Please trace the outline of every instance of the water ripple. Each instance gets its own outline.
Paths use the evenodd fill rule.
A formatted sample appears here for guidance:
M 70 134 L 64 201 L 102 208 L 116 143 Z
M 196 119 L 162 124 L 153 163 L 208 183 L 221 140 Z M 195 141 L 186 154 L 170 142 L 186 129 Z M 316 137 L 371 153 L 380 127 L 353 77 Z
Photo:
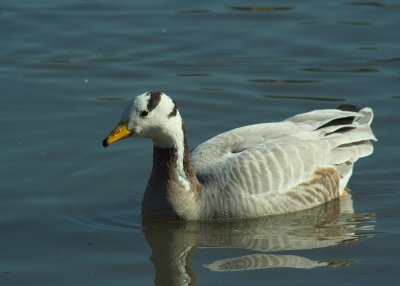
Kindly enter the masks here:
M 275 79 L 271 80 L 261 79 L 252 79 L 248 81 L 252 83 L 259 83 L 278 84 L 306 84 L 319 83 L 322 81 L 318 80 L 312 80 L 294 79 Z
M 212 75 L 208 73 L 204 73 L 198 72 L 199 73 L 193 72 L 191 73 L 180 73 L 176 74 L 176 76 L 181 77 L 208 77 Z
M 393 57 L 391 58 L 386 58 L 378 59 L 375 61 L 382 62 L 400 62 L 400 57 Z
M 264 97 L 275 99 L 281 99 L 288 100 L 286 99 L 293 100 L 291 99 L 298 100 L 302 100 L 321 101 L 340 102 L 345 101 L 346 100 L 342 98 L 326 97 L 321 97 L 297 96 L 293 96 L 275 95 L 267 95 Z
M 388 4 L 379 2 L 367 1 L 357 1 L 355 2 L 349 2 L 348 5 L 361 6 L 377 8 L 400 8 L 400 5 L 396 4 Z
M 211 10 L 203 9 L 187 9 L 185 10 L 180 10 L 176 11 L 176 13 L 181 14 L 204 14 L 211 13 Z
M 237 11 L 246 12 L 273 12 L 288 11 L 293 9 L 293 7 L 289 6 L 230 6 L 229 9 Z
M 361 68 L 341 69 L 332 69 L 317 67 L 310 67 L 301 69 L 302 71 L 311 72 L 320 72 L 339 73 L 370 73 L 379 72 L 379 69 L 371 68 Z

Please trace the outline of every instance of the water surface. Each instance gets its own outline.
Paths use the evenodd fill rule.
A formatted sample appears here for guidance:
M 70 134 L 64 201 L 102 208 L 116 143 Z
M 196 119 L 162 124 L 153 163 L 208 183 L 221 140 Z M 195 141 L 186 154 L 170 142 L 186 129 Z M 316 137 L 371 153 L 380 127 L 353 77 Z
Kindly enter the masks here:
M 18 1 L 0 1 L 0 100 L 1 114 L 0 263 L 0 285 L 191 285 L 286 285 L 293 282 L 302 285 L 375 285 L 384 281 L 386 285 L 397 285 L 399 264 L 399 155 L 400 41 L 398 30 L 400 6 L 396 1 L 285 1 L 279 2 L 259 1 L 145 2 L 121 0 L 112 2 L 96 0 Z M 163 90 L 175 99 L 185 120 L 192 148 L 212 136 L 235 127 L 254 123 L 280 120 L 311 109 L 334 108 L 343 103 L 373 107 L 376 116 L 373 125 L 378 141 L 373 155 L 357 162 L 350 185 L 352 201 L 334 202 L 313 210 L 287 216 L 226 223 L 172 223 L 141 220 L 140 204 L 151 166 L 151 143 L 143 140 L 124 141 L 104 151 L 100 142 L 118 120 L 126 102 L 136 95 L 149 90 Z

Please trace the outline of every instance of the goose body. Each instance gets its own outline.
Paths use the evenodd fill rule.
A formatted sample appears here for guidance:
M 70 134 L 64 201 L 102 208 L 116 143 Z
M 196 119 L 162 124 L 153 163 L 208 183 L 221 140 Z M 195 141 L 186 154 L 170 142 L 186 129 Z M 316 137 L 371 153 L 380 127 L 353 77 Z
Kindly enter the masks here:
M 162 92 L 149 92 L 140 95 L 129 103 L 118 125 L 102 143 L 105 147 L 114 142 L 130 136 L 149 138 L 153 140 L 153 167 L 142 202 L 142 216 L 167 219 L 200 220 L 231 218 L 248 218 L 287 213 L 311 208 L 329 201 L 341 195 L 352 173 L 353 165 L 359 158 L 370 155 L 374 150 L 370 140 L 376 140 L 370 128 L 374 112 L 369 108 L 364 108 L 359 111 L 350 106 L 345 106 L 338 109 L 317 110 L 297 115 L 277 123 L 264 123 L 237 128 L 218 135 L 202 143 L 190 153 L 185 128 L 175 102 Z

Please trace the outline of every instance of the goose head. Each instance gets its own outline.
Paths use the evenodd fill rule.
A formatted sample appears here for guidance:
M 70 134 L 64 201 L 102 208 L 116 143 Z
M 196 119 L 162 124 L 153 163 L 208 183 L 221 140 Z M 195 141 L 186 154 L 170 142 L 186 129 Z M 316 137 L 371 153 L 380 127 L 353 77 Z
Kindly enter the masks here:
M 123 113 L 120 121 L 117 125 L 103 141 L 103 146 L 106 147 L 115 142 L 132 136 L 152 139 L 155 146 L 162 148 L 173 148 L 183 141 L 183 133 L 182 119 L 175 103 L 170 97 L 163 93 L 154 91 L 141 94 L 133 100 L 129 102 Z

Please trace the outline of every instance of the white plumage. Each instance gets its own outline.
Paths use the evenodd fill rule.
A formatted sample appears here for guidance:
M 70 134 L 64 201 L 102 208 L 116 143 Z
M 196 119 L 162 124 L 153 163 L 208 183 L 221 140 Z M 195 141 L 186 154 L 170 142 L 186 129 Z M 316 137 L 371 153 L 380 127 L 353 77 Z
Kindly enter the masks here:
M 358 111 L 345 111 L 337 109 L 319 110 L 297 115 L 279 123 L 265 123 L 237 128 L 214 137 L 201 144 L 189 155 L 186 134 L 180 114 L 174 102 L 165 94 L 158 92 L 151 92 L 140 95 L 129 104 L 120 123 L 103 143 L 105 147 L 120 139 L 133 135 L 153 139 L 154 145 L 153 170 L 143 199 L 142 210 L 144 216 L 193 220 L 201 219 L 240 218 L 256 217 L 297 211 L 313 207 L 338 197 L 345 187 L 351 175 L 354 162 L 373 153 L 373 148 L 369 140 L 376 140 L 370 128 L 374 113 L 369 107 Z M 121 127 L 126 133 L 121 137 Z

